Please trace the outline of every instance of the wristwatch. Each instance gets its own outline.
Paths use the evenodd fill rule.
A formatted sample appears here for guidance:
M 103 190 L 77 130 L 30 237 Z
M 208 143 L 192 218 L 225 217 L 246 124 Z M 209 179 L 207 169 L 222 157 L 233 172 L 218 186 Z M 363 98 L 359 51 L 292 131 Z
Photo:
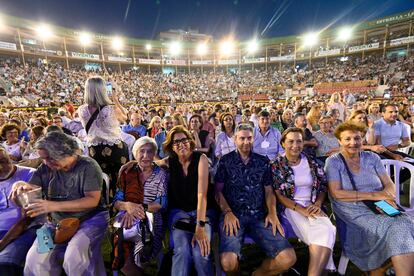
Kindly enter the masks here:
M 148 210 L 148 204 L 144 204 L 146 203 L 142 204 L 143 207 L 145 212 Z
M 197 223 L 200 227 L 205 227 L 206 221 L 199 220 Z

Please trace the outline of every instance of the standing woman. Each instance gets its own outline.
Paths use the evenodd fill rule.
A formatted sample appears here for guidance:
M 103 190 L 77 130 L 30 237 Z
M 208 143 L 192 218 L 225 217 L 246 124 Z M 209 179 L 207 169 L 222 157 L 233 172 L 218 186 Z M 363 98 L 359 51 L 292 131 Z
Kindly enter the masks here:
M 282 133 L 281 144 L 285 151 L 285 156 L 279 156 L 272 163 L 272 169 L 274 181 L 274 187 L 278 201 L 281 203 L 281 213 L 290 223 L 296 236 L 309 246 L 310 261 L 309 262 L 308 275 L 322 275 L 325 269 L 331 270 L 335 270 L 332 254 L 335 242 L 336 230 L 321 207 L 326 198 L 327 186 L 327 179 L 322 167 L 310 157 L 303 153 L 304 133 L 302 129 L 298 128 L 289 128 Z
M 90 156 L 97 161 L 104 173 L 108 174 L 110 181 L 110 191 L 114 194 L 117 180 L 118 172 L 121 166 L 127 162 L 129 157 L 128 148 L 121 138 L 120 122 L 126 121 L 127 116 L 126 112 L 119 102 L 115 85 L 112 94 L 112 98 L 113 102 L 109 99 L 106 86 L 106 82 L 101 76 L 96 76 L 88 78 L 85 85 L 84 100 L 84 105 L 80 106 L 78 110 L 80 119 L 87 133 L 87 144 Z
M 220 120 L 221 132 L 217 135 L 216 140 L 215 154 L 216 158 L 220 158 L 224 155 L 236 149 L 236 148 L 233 137 L 234 135 L 235 125 L 235 121 L 232 114 L 228 113 L 223 113 L 220 118 Z
M 335 109 L 339 111 L 339 120 L 344 121 L 346 117 L 346 107 L 343 101 L 342 101 L 340 93 L 336 92 L 334 93 L 333 93 L 327 105 L 328 112 L 329 111 L 333 111 L 331 110 Z
M 163 143 L 164 151 L 170 153 L 168 158 L 161 160 L 163 164 L 169 167 L 170 177 L 168 188 L 169 224 L 171 231 L 171 235 L 174 245 L 174 251 L 171 275 L 190 275 L 191 263 L 194 263 L 198 275 L 213 275 L 213 269 L 211 259 L 210 243 L 212 235 L 212 221 L 214 217 L 214 199 L 213 190 L 208 188 L 208 159 L 205 154 L 194 151 L 195 147 L 195 143 L 189 131 L 182 126 L 176 126 L 169 131 L 165 142 Z M 175 225 L 179 221 L 195 225 L 195 231 L 194 233 L 176 228 Z

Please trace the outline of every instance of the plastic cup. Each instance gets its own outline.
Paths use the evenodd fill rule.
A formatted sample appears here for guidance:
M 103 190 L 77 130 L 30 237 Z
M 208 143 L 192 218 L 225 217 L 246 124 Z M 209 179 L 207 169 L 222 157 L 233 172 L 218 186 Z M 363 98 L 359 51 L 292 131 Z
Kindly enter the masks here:
M 25 208 L 26 207 L 30 204 L 35 202 L 33 201 L 37 200 L 42 199 L 42 188 L 40 187 L 35 189 L 34 189 L 21 194 L 18 197 L 18 201 L 19 201 L 21 206 Z

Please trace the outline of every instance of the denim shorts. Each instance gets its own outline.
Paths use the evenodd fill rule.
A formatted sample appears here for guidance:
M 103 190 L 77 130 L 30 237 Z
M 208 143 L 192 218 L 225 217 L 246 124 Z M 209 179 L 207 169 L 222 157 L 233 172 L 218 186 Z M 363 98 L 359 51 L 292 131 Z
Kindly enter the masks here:
M 224 216 L 221 214 L 219 228 L 220 236 L 220 253 L 229 252 L 235 253 L 240 257 L 241 249 L 246 235 L 252 239 L 265 253 L 267 257 L 274 258 L 282 251 L 288 248 L 292 248 L 288 240 L 281 236 L 279 232 L 274 235 L 273 236 L 271 224 L 266 227 L 264 225 L 264 219 L 256 219 L 258 218 L 244 216 L 239 218 L 240 227 L 236 236 L 228 236 L 223 229 L 224 221 Z

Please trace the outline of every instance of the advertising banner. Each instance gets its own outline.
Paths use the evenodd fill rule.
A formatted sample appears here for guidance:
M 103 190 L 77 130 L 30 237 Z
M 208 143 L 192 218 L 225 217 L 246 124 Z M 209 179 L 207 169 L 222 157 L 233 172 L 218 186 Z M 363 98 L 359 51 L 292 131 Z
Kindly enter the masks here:
M 213 63 L 213 61 L 211 60 L 195 60 L 191 61 L 191 64 L 196 65 L 212 65 Z
M 246 58 L 242 61 L 246 64 L 259 63 L 265 62 L 265 58 Z
M 138 63 L 141 64 L 157 65 L 160 65 L 161 64 L 161 60 L 159 59 L 140 59 L 142 58 L 138 59 Z
M 236 59 L 233 59 L 229 60 L 218 60 L 217 63 L 219 65 L 231 65 L 238 64 L 238 60 Z
M 169 65 L 186 65 L 186 60 L 164 60 L 164 64 Z
M 269 61 L 287 61 L 294 60 L 294 55 L 284 55 L 286 56 L 281 56 L 271 57 L 270 56 Z
M 375 42 L 377 43 L 372 43 L 368 44 L 353 46 L 349 47 L 348 50 L 349 53 L 361 51 L 366 50 L 372 49 L 376 49 L 379 48 L 379 42 Z
M 17 47 L 15 43 L 12 43 L 0 41 L 0 48 L 2 49 L 13 50 L 17 50 Z
M 89 59 L 96 60 L 100 60 L 100 55 L 84 53 L 72 52 L 71 51 L 71 56 L 76 58 Z
M 315 57 L 329 56 L 334 55 L 339 55 L 341 51 L 341 49 L 331 49 L 327 50 L 320 50 L 316 52 L 315 53 Z
M 390 46 L 397 46 L 403 44 L 414 43 L 414 36 L 407 36 L 409 37 L 405 37 L 391 40 L 390 42 Z
M 132 58 L 128 57 L 118 56 L 112 56 L 110 55 L 107 57 L 108 61 L 123 62 L 132 62 Z

